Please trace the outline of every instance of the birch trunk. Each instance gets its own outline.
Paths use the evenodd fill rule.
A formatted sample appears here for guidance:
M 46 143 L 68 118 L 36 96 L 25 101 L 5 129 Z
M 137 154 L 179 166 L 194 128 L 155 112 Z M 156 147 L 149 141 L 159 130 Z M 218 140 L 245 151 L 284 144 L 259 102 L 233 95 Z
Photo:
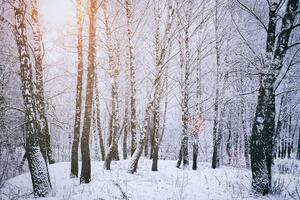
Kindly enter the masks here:
M 182 160 L 183 164 L 183 169 L 187 168 L 189 165 L 188 146 L 188 142 L 189 136 L 188 129 L 189 111 L 189 100 L 190 96 L 189 96 L 191 69 L 191 65 L 190 42 L 190 31 L 191 21 L 192 7 L 193 1 L 189 0 L 188 5 L 187 12 L 185 13 L 186 19 L 186 23 L 183 28 L 183 32 L 179 42 L 181 47 L 180 52 L 181 61 L 180 61 L 182 77 L 181 96 L 181 118 L 182 124 L 181 143 L 180 154 L 179 158 L 177 162 L 177 166 L 179 169 Z
M 145 138 L 146 138 L 145 136 L 148 126 L 149 119 L 151 111 L 152 109 L 153 111 L 153 107 L 155 99 L 155 93 L 157 82 L 158 84 L 159 75 L 156 75 L 156 77 L 153 86 L 153 91 L 151 95 L 145 111 L 145 116 L 143 124 L 143 129 L 142 129 L 140 137 L 137 148 L 132 156 L 129 166 L 128 173 L 130 173 L 132 174 L 136 172 L 138 164 L 139 159 L 142 154 L 143 148 L 144 148 Z
M 256 112 L 253 125 L 251 143 L 251 158 L 252 180 L 252 185 L 253 189 L 256 193 L 260 193 L 264 195 L 268 194 L 270 192 L 272 180 L 272 171 L 273 149 L 274 143 L 273 143 L 275 128 L 275 98 L 274 83 L 283 66 L 283 60 L 289 47 L 289 41 L 299 4 L 299 0 L 288 0 L 287 2 L 285 11 L 277 41 L 275 44 L 276 34 L 276 25 L 279 6 L 276 2 L 271 4 L 269 10 L 269 22 L 267 39 L 266 56 L 265 64 L 262 68 L 266 71 L 261 78 L 257 103 Z
M 43 158 L 39 144 L 39 130 L 37 121 L 35 99 L 34 101 L 33 82 L 33 76 L 28 44 L 25 20 L 25 4 L 23 0 L 18 1 L 19 6 L 15 9 L 15 34 L 19 57 L 20 63 L 20 71 L 22 87 L 22 93 L 24 106 L 25 118 L 26 140 L 26 153 L 30 171 L 33 188 L 34 196 L 39 197 L 45 197 L 50 193 L 51 189 L 51 183 L 49 177 L 47 162 Z
M 36 80 L 35 84 L 36 88 L 36 103 L 38 120 L 40 125 L 40 132 L 41 132 L 39 140 L 41 151 L 46 162 L 48 162 L 51 164 L 55 162 L 52 155 L 50 136 L 46 114 L 45 107 L 44 89 L 43 70 L 43 53 L 42 34 L 40 30 L 39 14 L 38 9 L 38 5 L 37 0 L 33 0 L 32 3 L 32 15 L 31 13 L 33 36 L 33 49 L 35 61 L 35 74 Z
M 130 122 L 131 142 L 131 154 L 132 156 L 137 146 L 137 142 L 136 133 L 137 135 L 136 126 L 136 76 L 136 72 L 134 52 L 133 37 L 133 15 L 132 0 L 125 0 L 125 8 L 126 12 L 127 28 L 128 48 L 129 63 L 130 85 L 130 108 L 131 106 L 130 115 Z
M 127 158 L 127 143 L 128 137 L 129 125 L 128 121 L 129 123 L 129 98 L 127 94 L 129 94 L 129 89 L 128 84 L 129 80 L 128 76 L 126 76 L 127 84 L 126 82 L 126 87 L 125 102 L 124 125 L 123 142 L 123 159 L 126 160 Z
M 111 138 L 111 142 L 108 153 L 107 154 L 104 161 L 104 167 L 106 170 L 110 170 L 110 167 L 112 159 L 114 159 L 118 160 L 118 151 L 117 138 L 117 134 L 119 131 L 119 121 L 118 116 L 119 118 L 118 105 L 118 81 L 119 69 L 116 63 L 113 66 L 113 75 L 112 94 L 112 115 L 111 119 L 112 123 Z
M 105 159 L 105 146 L 102 132 L 100 114 L 100 100 L 99 95 L 98 80 L 97 73 L 95 73 L 95 93 L 96 109 L 96 120 L 98 132 L 99 139 L 99 143 L 101 155 L 101 160 L 104 161 Z
M 82 34 L 83 30 L 83 19 L 81 5 L 82 7 L 82 1 L 80 0 L 76 0 L 76 8 L 77 30 L 77 80 L 76 93 L 75 112 L 74 133 L 72 146 L 71 159 L 71 172 L 70 176 L 73 177 L 78 177 L 78 151 L 80 136 L 81 121 L 81 117 L 82 109 L 81 111 L 82 104 L 82 100 L 83 68 L 83 38 Z
M 215 46 L 216 54 L 216 88 L 215 93 L 214 112 L 213 131 L 213 148 L 212 167 L 213 169 L 221 167 L 220 166 L 220 154 L 219 156 L 220 150 L 220 141 L 218 141 L 219 137 L 218 131 L 219 113 L 219 98 L 220 88 L 219 84 L 220 78 L 219 79 L 220 69 L 220 45 L 219 30 L 219 26 L 218 11 L 219 1 L 217 0 L 215 2 L 215 25 L 214 23 L 215 28 L 216 42 Z
M 90 0 L 89 5 L 89 37 L 88 58 L 88 62 L 87 85 L 86 94 L 85 109 L 83 127 L 81 142 L 82 166 L 81 170 L 80 183 L 89 183 L 91 180 L 91 167 L 89 143 L 89 139 L 91 126 L 91 120 L 92 110 L 93 98 L 95 79 L 95 69 L 96 47 L 96 24 L 97 4 L 97 0 Z

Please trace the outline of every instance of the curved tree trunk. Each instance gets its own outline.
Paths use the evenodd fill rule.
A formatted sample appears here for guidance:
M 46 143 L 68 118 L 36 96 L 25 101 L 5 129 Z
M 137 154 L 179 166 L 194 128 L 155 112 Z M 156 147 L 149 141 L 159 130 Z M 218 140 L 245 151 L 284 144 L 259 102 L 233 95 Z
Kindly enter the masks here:
M 111 138 L 109 150 L 105 158 L 104 163 L 104 168 L 108 170 L 110 170 L 110 165 L 112 160 L 119 160 L 118 151 L 117 134 L 119 131 L 119 122 L 118 115 L 119 117 L 118 106 L 118 78 L 119 70 L 117 65 L 114 65 L 113 74 L 113 79 L 112 90 L 112 104 L 111 127 Z
M 149 117 L 153 102 L 154 101 L 150 101 L 147 106 L 145 113 L 145 117 L 143 127 L 138 145 L 133 155 L 132 156 L 129 166 L 128 173 L 130 173 L 132 174 L 136 172 L 138 164 L 139 159 L 142 153 L 144 146 L 145 138 L 145 134 L 147 130 L 148 122 Z

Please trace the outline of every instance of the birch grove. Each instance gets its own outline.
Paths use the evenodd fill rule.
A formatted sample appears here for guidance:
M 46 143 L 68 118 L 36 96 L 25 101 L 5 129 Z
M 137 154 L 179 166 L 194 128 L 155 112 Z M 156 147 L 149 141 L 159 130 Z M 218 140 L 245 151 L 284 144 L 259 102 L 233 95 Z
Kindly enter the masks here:
M 150 199 L 195 199 L 208 198 L 217 199 L 218 195 L 232 193 L 228 198 L 240 199 L 244 198 L 299 199 L 298 170 L 300 155 L 300 98 L 299 94 L 300 58 L 300 15 L 299 0 L 272 0 L 262 1 L 240 0 L 148 0 L 144 1 L 132 0 L 78 0 L 74 1 L 42 0 L 0 0 L 0 198 L 72 198 L 82 192 L 83 198 L 111 198 L 136 199 L 143 195 Z M 57 177 L 64 177 L 66 172 L 70 181 L 58 181 Z M 33 187 L 26 187 L 28 177 Z M 210 184 L 216 180 L 213 191 Z M 64 188 L 56 188 L 64 182 Z M 61 193 L 72 188 L 71 192 Z M 157 184 L 156 190 L 151 186 Z M 99 190 L 94 190 L 95 184 Z M 87 184 L 88 192 L 84 189 Z

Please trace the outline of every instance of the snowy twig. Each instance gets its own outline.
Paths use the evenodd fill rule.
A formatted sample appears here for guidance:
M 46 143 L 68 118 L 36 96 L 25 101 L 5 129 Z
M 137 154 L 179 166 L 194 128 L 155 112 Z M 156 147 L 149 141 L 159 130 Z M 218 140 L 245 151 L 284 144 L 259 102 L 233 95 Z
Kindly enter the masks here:
M 122 199 L 127 200 L 129 200 L 128 196 L 126 194 L 122 188 L 116 181 L 112 181 L 115 186 L 119 189 L 122 195 Z

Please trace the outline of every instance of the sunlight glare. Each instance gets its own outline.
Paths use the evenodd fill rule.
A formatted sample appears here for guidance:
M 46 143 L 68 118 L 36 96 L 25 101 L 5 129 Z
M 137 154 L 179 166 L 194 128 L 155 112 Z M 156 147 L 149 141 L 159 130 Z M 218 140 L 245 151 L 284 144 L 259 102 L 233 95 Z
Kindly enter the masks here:
M 42 0 L 40 1 L 41 17 L 43 21 L 44 21 L 47 26 L 56 27 L 60 27 L 68 25 L 74 19 L 75 15 L 75 6 L 74 1 L 70 0 Z

